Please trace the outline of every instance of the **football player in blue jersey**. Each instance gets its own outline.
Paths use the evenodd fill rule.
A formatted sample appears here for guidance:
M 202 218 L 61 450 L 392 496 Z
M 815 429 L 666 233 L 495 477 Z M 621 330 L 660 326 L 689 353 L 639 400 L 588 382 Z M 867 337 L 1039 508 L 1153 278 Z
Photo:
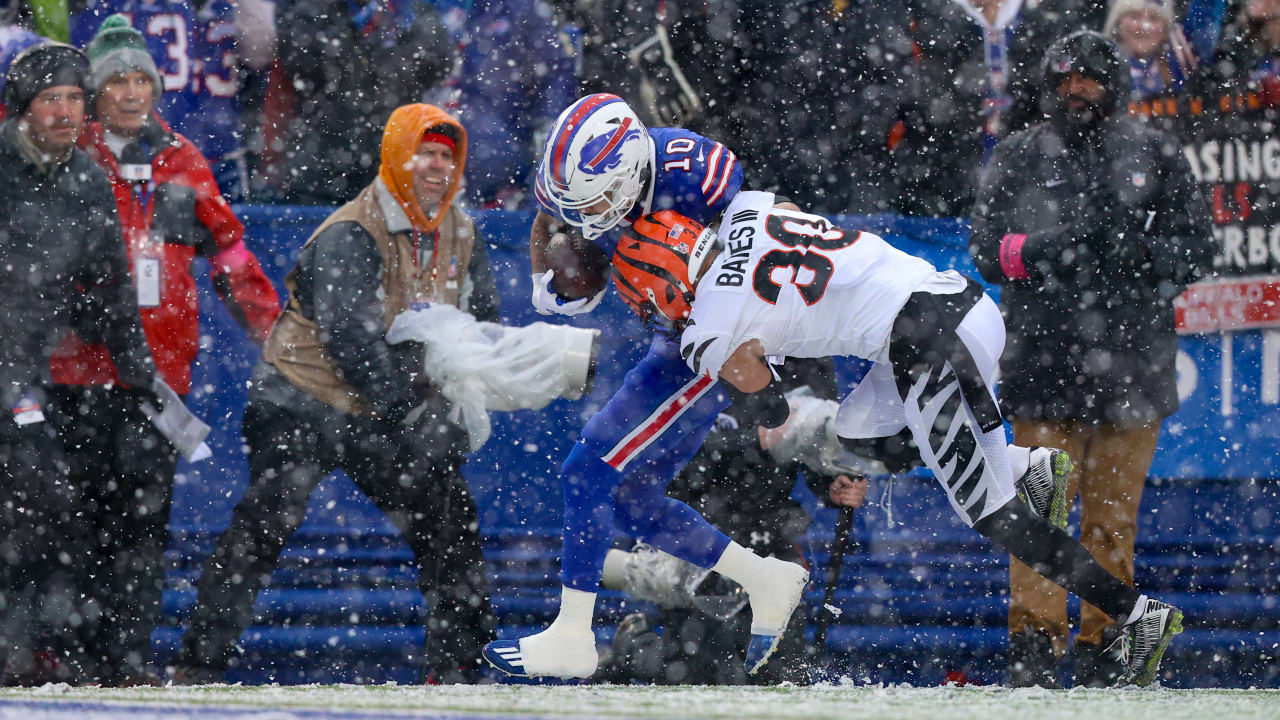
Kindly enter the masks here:
M 520 676 L 589 677 L 597 668 L 597 654 L 591 625 L 598 584 L 615 529 L 700 567 L 711 568 L 741 585 L 748 592 L 753 618 L 747 668 L 753 675 L 768 660 L 802 596 L 809 572 L 798 564 L 758 556 L 730 540 L 687 505 L 664 495 L 666 486 L 697 451 L 718 414 L 729 405 L 728 396 L 709 375 L 695 376 L 682 359 L 675 339 L 658 332 L 646 356 L 627 375 L 607 405 L 589 420 L 561 470 L 565 501 L 561 601 L 558 617 L 545 631 L 525 638 L 490 643 L 483 651 L 487 660 L 505 673 Z M 533 268 L 533 304 L 540 313 L 573 315 L 593 310 L 604 295 L 565 301 L 550 286 L 557 269 L 548 266 L 544 251 L 555 222 L 570 224 L 611 256 L 624 227 L 649 212 L 670 208 L 701 223 L 712 223 L 743 186 L 743 171 L 733 152 L 721 144 L 680 128 L 646 128 L 632 109 L 616 95 L 597 93 L 581 98 L 564 111 L 551 128 L 535 180 L 535 195 L 541 207 L 531 230 L 530 249 Z

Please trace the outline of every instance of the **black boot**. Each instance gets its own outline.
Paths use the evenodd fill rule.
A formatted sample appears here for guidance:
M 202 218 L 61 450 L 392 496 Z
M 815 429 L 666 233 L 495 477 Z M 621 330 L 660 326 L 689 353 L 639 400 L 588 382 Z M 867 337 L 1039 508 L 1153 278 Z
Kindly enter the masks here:
M 607 657 L 602 661 L 600 670 L 594 678 L 616 683 L 643 682 L 656 682 L 661 679 L 664 657 L 662 639 L 655 631 L 649 618 L 642 613 L 637 612 L 626 616 L 620 623 Z
M 1099 645 L 1077 642 L 1074 646 L 1074 660 L 1075 664 L 1074 687 L 1106 688 L 1115 686 L 1120 680 L 1125 669 L 1124 664 L 1108 648 L 1115 642 L 1121 631 L 1118 625 L 1108 626 L 1103 632 L 1102 641 Z
M 1050 689 L 1062 689 L 1057 677 L 1056 668 L 1057 661 L 1051 638 L 1044 632 L 1029 630 L 1010 635 L 1008 658 L 1009 686 L 1016 688 L 1033 687 L 1037 686 Z

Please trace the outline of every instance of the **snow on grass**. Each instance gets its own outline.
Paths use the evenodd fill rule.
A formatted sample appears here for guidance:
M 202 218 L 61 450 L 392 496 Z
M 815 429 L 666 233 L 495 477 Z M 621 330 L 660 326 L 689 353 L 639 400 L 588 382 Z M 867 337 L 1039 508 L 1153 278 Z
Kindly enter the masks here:
M 283 716 L 300 718 L 353 717 L 446 717 L 457 714 L 472 718 L 671 718 L 743 720 L 747 718 L 871 720 L 1080 720 L 1091 718 L 1110 720 L 1202 720 L 1215 717 L 1243 720 L 1280 718 L 1280 690 L 1175 690 L 1151 689 L 1046 691 L 977 687 L 933 687 L 925 688 L 836 685 L 809 687 L 661 687 L 600 685 L 568 687 L 530 686 L 207 686 L 201 687 L 106 689 L 60 686 L 0 690 L 0 718 L 63 717 L 49 712 L 63 707 L 83 718 L 87 703 L 92 704 L 93 718 L 149 717 L 165 707 L 199 709 L 199 718 L 218 717 L 218 707 L 228 714 L 246 718 L 246 711 L 281 711 Z

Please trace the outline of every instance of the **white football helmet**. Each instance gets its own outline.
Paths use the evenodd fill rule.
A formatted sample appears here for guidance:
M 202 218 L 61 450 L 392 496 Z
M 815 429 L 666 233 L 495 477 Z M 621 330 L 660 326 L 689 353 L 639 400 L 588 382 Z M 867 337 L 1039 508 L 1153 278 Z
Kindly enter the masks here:
M 578 229 L 587 240 L 593 239 L 617 225 L 638 202 L 652 171 L 653 145 L 645 127 L 633 110 L 617 95 L 598 93 L 583 97 L 567 108 L 551 127 L 535 181 L 535 197 L 546 211 Z M 607 202 L 607 209 L 589 214 L 583 211 L 601 202 Z

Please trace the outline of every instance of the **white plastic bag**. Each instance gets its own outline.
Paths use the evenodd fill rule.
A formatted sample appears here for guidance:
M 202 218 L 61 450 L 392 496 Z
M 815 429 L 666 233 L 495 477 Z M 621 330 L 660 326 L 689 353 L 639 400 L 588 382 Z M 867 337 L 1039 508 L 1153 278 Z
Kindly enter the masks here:
M 491 433 L 488 410 L 540 409 L 558 397 L 579 399 L 590 383 L 599 331 L 538 322 L 524 327 L 511 327 L 480 321 L 452 305 L 439 304 L 404 311 L 394 319 L 386 338 L 389 344 L 412 341 L 425 343 L 424 371 L 454 405 L 454 420 L 467 430 L 472 451 L 480 449 Z

